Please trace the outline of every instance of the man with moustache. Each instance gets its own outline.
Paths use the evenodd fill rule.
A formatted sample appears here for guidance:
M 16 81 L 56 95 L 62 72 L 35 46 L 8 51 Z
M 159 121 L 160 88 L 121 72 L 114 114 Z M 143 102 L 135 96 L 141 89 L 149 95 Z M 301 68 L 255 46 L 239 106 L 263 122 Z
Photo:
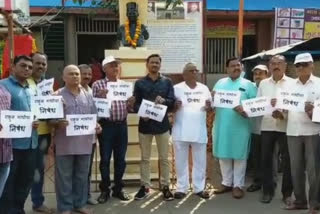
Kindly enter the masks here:
M 261 189 L 262 184 L 261 179 L 262 179 L 261 172 L 262 174 L 261 165 L 261 121 L 262 117 L 253 117 L 252 119 L 251 117 L 252 127 L 252 132 L 251 153 L 251 157 L 253 166 L 254 176 L 253 182 L 247 189 L 248 192 L 254 192 Z M 253 80 L 255 84 L 257 90 L 259 86 L 260 82 L 268 77 L 268 70 L 267 66 L 260 64 L 259 64 L 252 69 L 253 75 Z
M 35 212 L 46 213 L 53 213 L 53 210 L 49 209 L 44 203 L 45 198 L 43 193 L 44 177 L 44 173 L 46 159 L 48 154 L 48 150 L 51 142 L 51 130 L 46 120 L 39 121 L 38 134 L 38 145 L 36 157 L 36 169 L 35 171 L 34 182 L 32 186 L 31 193 L 32 207 Z M 31 55 L 33 63 L 33 67 L 32 76 L 27 80 L 30 87 L 34 92 L 37 96 L 37 84 L 44 80 L 45 73 L 47 72 L 47 57 L 44 53 L 37 52 Z
M 82 64 L 78 66 L 81 76 L 81 85 L 88 93 L 92 95 L 92 90 L 90 86 L 88 85 L 91 83 L 92 79 L 92 70 L 90 66 L 86 64 Z M 91 181 L 91 177 L 93 160 L 96 148 L 96 141 L 95 139 L 92 147 L 92 151 L 90 160 L 90 164 L 88 178 L 88 196 L 87 203 L 90 205 L 94 205 L 98 204 L 98 201 L 94 199 L 91 195 L 90 191 Z
M 290 85 L 290 91 L 296 92 L 304 95 L 306 102 L 306 112 L 297 112 L 289 111 L 288 118 L 287 132 L 291 166 L 292 173 L 293 189 L 295 196 L 295 202 L 289 205 L 285 208 L 289 210 L 304 209 L 308 209 L 309 204 L 309 213 L 312 214 L 318 213 L 317 209 L 319 205 L 318 199 L 319 177 L 319 145 L 320 139 L 319 135 L 320 129 L 320 124 L 311 122 L 312 110 L 307 107 L 316 100 L 320 99 L 320 79 L 314 76 L 313 72 L 315 68 L 312 57 L 310 53 L 303 53 L 297 55 L 294 62 L 298 77 Z M 306 194 L 306 173 L 309 185 L 308 198 Z
M 272 115 L 267 115 L 263 116 L 261 124 L 261 133 L 262 159 L 261 168 L 263 169 L 262 176 L 263 193 L 260 201 L 263 203 L 270 203 L 274 195 L 275 188 L 274 179 L 274 167 L 273 169 L 275 143 L 278 143 L 282 157 L 283 168 L 282 187 L 281 191 L 283 196 L 282 199 L 285 204 L 290 204 L 293 187 L 292 186 L 290 164 L 290 159 L 287 142 L 286 133 L 287 123 L 286 112 L 280 109 L 274 109 Z M 272 75 L 270 78 L 261 81 L 258 91 L 258 97 L 268 97 L 272 98 L 271 103 L 273 107 L 275 106 L 277 93 L 282 90 L 293 90 L 288 87 L 292 84 L 292 79 L 286 76 L 285 73 L 287 66 L 285 57 L 281 55 L 276 55 L 271 58 L 269 64 L 270 71 Z
M 160 122 L 146 118 L 140 118 L 139 123 L 139 139 L 141 151 L 141 162 L 140 166 L 141 180 L 141 187 L 135 196 L 135 200 L 141 200 L 147 197 L 150 193 L 151 182 L 150 177 L 150 160 L 153 136 L 154 138 L 155 136 L 157 145 L 160 164 L 160 172 L 161 179 L 160 181 L 164 200 L 169 201 L 175 199 L 169 188 L 169 163 L 168 159 L 169 141 L 170 134 L 169 133 L 170 126 L 167 111 L 162 122 Z M 144 77 L 135 83 L 134 94 L 136 100 L 134 108 L 135 112 L 138 112 L 143 99 L 160 104 L 168 106 L 168 111 L 173 108 L 175 99 L 174 94 L 174 89 L 171 80 L 161 75 L 160 72 L 161 62 L 162 60 L 159 54 L 152 54 L 147 58 L 146 63 L 148 74 Z
M 244 196 L 243 188 L 245 183 L 245 176 L 251 130 L 250 120 L 248 118 L 241 105 L 234 107 L 234 109 L 220 108 L 216 108 L 215 123 L 213 133 L 215 133 L 213 141 L 214 145 L 213 152 L 215 157 L 219 158 L 220 166 L 223 180 L 221 188 L 215 191 L 214 193 L 219 194 L 231 191 L 234 198 L 239 199 Z M 253 83 L 241 77 L 241 64 L 239 58 L 229 58 L 226 64 L 229 77 L 221 79 L 215 84 L 213 91 L 219 90 L 236 91 L 240 91 L 241 95 L 240 101 L 250 99 L 256 97 L 256 90 Z
M 63 119 L 59 119 L 57 120 L 50 120 L 50 122 L 55 128 L 54 143 L 55 141 L 55 181 L 57 205 L 58 212 L 62 214 L 69 214 L 73 211 L 84 214 L 92 214 L 92 211 L 86 207 L 88 192 L 88 175 L 93 142 L 95 141 L 95 134 L 79 136 L 67 136 L 66 131 L 66 127 L 69 125 L 67 120 Z M 63 79 L 66 85 L 54 94 L 62 96 L 65 101 L 64 111 L 65 115 L 84 114 L 96 114 L 96 108 L 93 101 L 93 96 L 83 89 L 83 88 L 80 84 L 80 71 L 76 65 L 67 65 L 63 72 Z M 100 125 L 97 123 L 96 130 L 98 134 L 101 130 Z
M 172 136 L 174 144 L 175 158 L 177 177 L 177 188 L 174 197 L 177 199 L 181 199 L 185 197 L 189 188 L 189 148 L 192 147 L 192 157 L 193 161 L 192 174 L 193 192 L 198 196 L 205 199 L 209 199 L 209 193 L 205 190 L 206 170 L 206 163 L 207 143 L 206 112 L 211 110 L 211 94 L 207 86 L 197 82 L 197 75 L 199 71 L 194 63 L 187 63 L 183 70 L 183 77 L 185 81 L 174 86 L 176 100 L 175 105 L 175 121 L 172 128 Z M 190 129 L 187 127 L 193 127 Z M 192 130 L 193 132 L 187 131 Z
M 38 143 L 38 136 L 37 129 L 39 125 L 38 121 L 34 121 L 32 125 L 33 129 L 32 134 L 30 138 L 20 138 L 12 139 L 13 156 L 14 158 L 11 163 L 9 176 L 2 196 L 0 200 L 0 210 L 4 213 L 25 213 L 24 209 L 24 205 L 30 191 L 33 181 L 36 164 L 36 155 Z M 0 81 L 0 84 L 8 90 L 11 95 L 11 103 L 10 110 L 15 111 L 31 111 L 31 97 L 33 93 L 32 89 L 30 89 L 27 79 L 32 75 L 32 59 L 28 56 L 22 55 L 14 58 L 14 63 L 10 77 Z
M 99 186 L 101 193 L 98 199 L 98 203 L 105 203 L 109 200 L 111 189 L 112 191 L 112 196 L 118 198 L 123 201 L 127 201 L 130 200 L 130 196 L 123 190 L 124 185 L 123 178 L 126 166 L 126 162 L 125 158 L 127 149 L 128 139 L 127 117 L 128 109 L 132 108 L 132 98 L 130 98 L 126 101 L 120 100 L 115 100 L 111 102 L 110 118 L 103 118 L 99 120 L 102 128 L 102 134 L 98 135 L 100 150 L 100 170 L 102 178 Z M 120 61 L 116 60 L 113 56 L 107 56 L 102 63 L 103 69 L 106 75 L 106 78 L 96 81 L 92 86 L 94 97 L 103 98 L 107 98 L 108 89 L 107 88 L 109 82 L 122 82 L 118 78 L 121 67 Z M 112 152 L 114 159 L 114 186 L 110 189 L 111 185 L 110 174 L 110 163 Z

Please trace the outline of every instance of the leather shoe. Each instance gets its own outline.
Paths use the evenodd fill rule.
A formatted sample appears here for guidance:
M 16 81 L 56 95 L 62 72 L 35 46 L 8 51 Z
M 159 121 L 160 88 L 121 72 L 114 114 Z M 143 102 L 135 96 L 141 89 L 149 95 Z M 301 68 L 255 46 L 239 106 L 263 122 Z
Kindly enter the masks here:
M 243 198 L 244 194 L 243 190 L 241 188 L 237 187 L 236 187 L 234 188 L 233 188 L 232 192 L 232 196 L 237 199 L 239 199 Z
M 218 189 L 214 190 L 214 192 L 212 193 L 217 194 L 222 194 L 227 192 L 231 192 L 232 191 L 232 187 L 227 186 L 223 185 L 220 185 L 222 186 Z
M 182 199 L 187 195 L 185 193 L 181 192 L 175 192 L 174 194 L 174 198 L 177 199 Z
M 112 193 L 112 197 L 118 198 L 123 201 L 127 201 L 131 199 L 131 198 L 125 191 L 122 191 L 118 192 L 114 192 Z
M 261 189 L 261 184 L 254 183 L 252 184 L 247 188 L 247 192 L 253 192 L 257 191 Z
M 101 193 L 97 200 L 100 204 L 106 203 L 110 197 L 109 192 L 101 192 Z
M 270 203 L 272 200 L 272 195 L 268 194 L 263 194 L 260 200 L 260 202 L 265 203 Z

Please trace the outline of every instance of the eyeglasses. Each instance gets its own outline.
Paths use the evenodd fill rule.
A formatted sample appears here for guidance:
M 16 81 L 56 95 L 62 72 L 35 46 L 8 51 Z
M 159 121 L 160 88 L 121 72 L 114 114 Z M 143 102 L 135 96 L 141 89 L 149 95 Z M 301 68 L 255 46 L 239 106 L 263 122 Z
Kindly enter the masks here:
M 298 68 L 302 66 L 303 68 L 304 66 L 304 68 L 309 66 L 309 63 L 307 62 L 301 62 L 303 63 L 299 63 L 295 64 L 295 67 Z

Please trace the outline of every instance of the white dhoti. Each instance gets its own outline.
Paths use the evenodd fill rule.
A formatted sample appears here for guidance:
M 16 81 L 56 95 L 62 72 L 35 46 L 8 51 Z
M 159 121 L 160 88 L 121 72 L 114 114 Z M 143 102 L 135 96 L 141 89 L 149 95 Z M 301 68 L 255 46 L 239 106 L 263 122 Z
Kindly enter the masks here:
M 205 189 L 206 171 L 206 149 L 207 145 L 204 143 L 196 143 L 176 141 L 174 143 L 175 156 L 175 160 L 177 177 L 177 192 L 181 192 L 186 193 L 189 188 L 189 148 L 191 145 L 192 151 L 192 157 L 193 163 L 192 172 L 192 176 L 193 192 L 196 193 L 203 191 Z

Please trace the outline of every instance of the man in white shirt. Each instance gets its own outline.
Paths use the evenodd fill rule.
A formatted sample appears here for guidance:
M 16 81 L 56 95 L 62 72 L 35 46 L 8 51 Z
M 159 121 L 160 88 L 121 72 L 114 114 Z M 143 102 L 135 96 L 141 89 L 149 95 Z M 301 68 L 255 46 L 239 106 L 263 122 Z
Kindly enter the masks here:
M 252 127 L 252 135 L 251 150 L 251 154 L 250 154 L 252 162 L 254 174 L 254 178 L 253 182 L 247 189 L 248 192 L 254 192 L 261 189 L 262 184 L 261 179 L 261 172 L 262 174 L 261 165 L 261 123 L 262 117 L 253 117 L 252 119 L 251 117 Z M 256 90 L 259 86 L 260 82 L 268 77 L 268 70 L 267 66 L 260 64 L 259 64 L 252 69 L 253 75 L 253 81 L 254 81 L 256 85 Z
M 191 63 L 185 65 L 183 72 L 183 76 L 185 81 L 174 86 L 174 90 L 176 99 L 175 108 L 176 109 L 175 120 L 172 130 L 172 136 L 174 144 L 176 168 L 177 174 L 177 190 L 173 196 L 177 199 L 181 199 L 185 197 L 189 187 L 189 164 L 188 166 L 189 147 L 191 146 L 192 150 L 193 166 L 192 172 L 193 192 L 200 197 L 205 199 L 209 198 L 209 194 L 205 191 L 206 169 L 206 149 L 208 138 L 207 140 L 206 117 L 206 111 L 211 110 L 211 95 L 208 87 L 196 81 L 196 76 L 199 71 L 195 65 Z
M 307 173 L 309 188 L 308 196 L 309 204 L 309 213 L 316 213 L 315 209 L 318 205 L 317 195 L 318 193 L 318 185 L 319 161 L 318 152 L 320 139 L 319 135 L 320 129 L 320 125 L 312 122 L 312 121 L 308 116 L 307 112 L 297 112 L 289 111 L 288 118 L 287 134 L 288 138 L 288 144 L 291 161 L 292 177 L 294 192 L 296 201 L 285 208 L 290 210 L 299 209 L 308 209 L 308 203 L 306 193 L 306 177 L 305 172 Z M 320 98 L 320 79 L 312 75 L 314 68 L 313 59 L 310 53 L 304 53 L 296 56 L 294 64 L 298 75 L 298 77 L 291 85 L 291 91 L 298 92 L 304 95 L 306 103 L 313 103 L 315 100 Z
M 262 118 L 261 127 L 261 147 L 262 159 L 261 168 L 263 169 L 262 174 L 262 181 L 263 191 L 262 198 L 259 200 L 263 203 L 270 203 L 274 195 L 275 186 L 274 182 L 273 171 L 274 171 L 273 166 L 274 151 L 275 145 L 278 142 L 281 153 L 283 168 L 282 190 L 283 200 L 284 204 L 289 204 L 292 193 L 292 185 L 290 169 L 290 159 L 288 149 L 286 133 L 287 123 L 286 116 L 286 112 L 279 109 L 274 109 L 272 115 L 266 115 Z M 281 55 L 276 55 L 271 58 L 269 64 L 269 69 L 272 75 L 270 78 L 261 81 L 258 91 L 258 97 L 270 97 L 272 100 L 272 106 L 274 107 L 276 103 L 276 97 L 279 91 L 284 90 L 289 90 L 290 84 L 292 83 L 293 79 L 286 76 L 285 73 L 287 66 L 285 57 Z

